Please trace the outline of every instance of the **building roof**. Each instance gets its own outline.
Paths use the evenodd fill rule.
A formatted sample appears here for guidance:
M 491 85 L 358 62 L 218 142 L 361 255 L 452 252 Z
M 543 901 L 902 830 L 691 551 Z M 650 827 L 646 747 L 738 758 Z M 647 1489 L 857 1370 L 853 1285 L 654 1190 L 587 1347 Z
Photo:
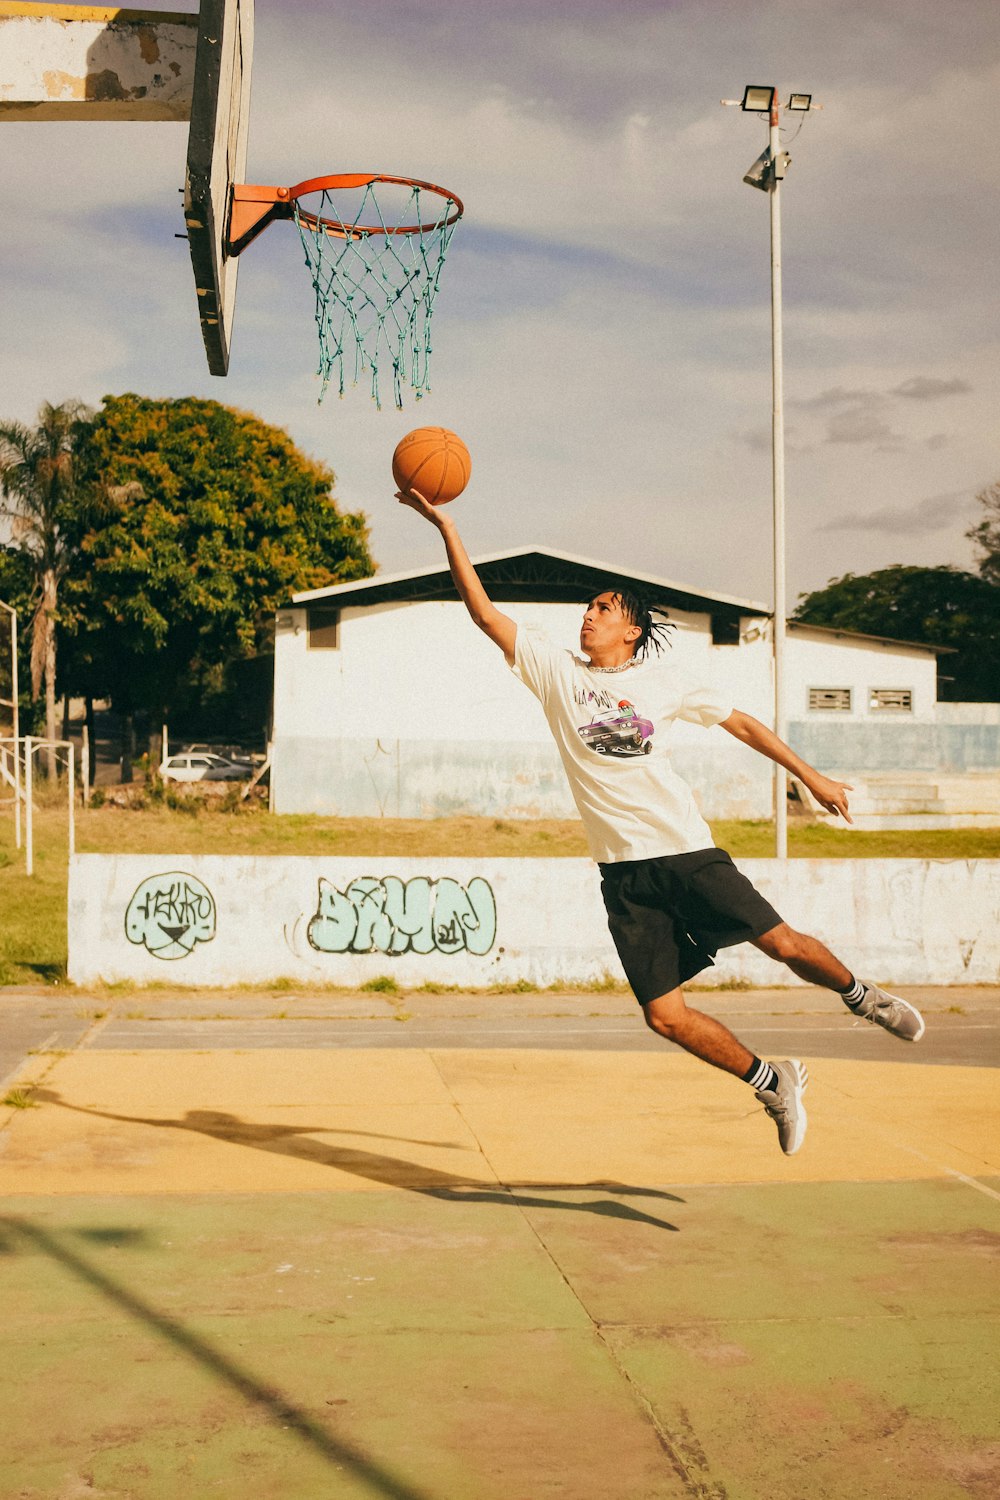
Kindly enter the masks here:
M 854 631 L 841 627 L 821 625 L 807 621 L 790 619 L 787 623 L 787 629 L 791 631 L 812 631 L 837 637 L 844 637 L 854 641 L 868 641 L 892 647 L 904 647 L 937 654 L 956 654 L 956 648 L 940 645 Z
M 687 611 L 732 616 L 769 616 L 770 610 L 760 603 L 700 590 L 650 574 L 619 567 L 540 546 L 482 555 L 472 561 L 490 597 L 496 602 L 560 602 L 579 603 L 607 586 L 636 586 L 654 595 L 660 603 Z M 364 579 L 293 594 L 294 604 L 322 602 L 359 606 L 401 601 L 452 600 L 459 598 L 447 567 L 436 566 Z
M 473 557 L 473 565 L 494 602 L 565 602 L 578 604 L 605 587 L 638 585 L 665 606 L 732 619 L 748 616 L 771 618 L 772 610 L 764 604 L 714 592 L 703 591 L 647 573 L 621 568 L 547 547 L 534 546 Z M 292 604 L 322 603 L 361 607 L 392 602 L 454 601 L 459 598 L 447 566 L 434 566 L 371 577 L 293 594 Z M 875 635 L 789 619 L 786 628 L 943 654 L 953 654 L 954 648 Z

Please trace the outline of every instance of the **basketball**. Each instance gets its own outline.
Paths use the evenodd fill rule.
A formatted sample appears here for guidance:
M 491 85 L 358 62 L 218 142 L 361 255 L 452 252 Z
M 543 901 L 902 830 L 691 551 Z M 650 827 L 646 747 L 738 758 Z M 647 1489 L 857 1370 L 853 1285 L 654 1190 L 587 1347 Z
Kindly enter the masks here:
M 398 489 L 406 493 L 415 488 L 431 504 L 438 505 L 452 501 L 465 489 L 471 474 L 471 457 L 464 443 L 455 433 L 440 427 L 424 427 L 411 432 L 401 439 L 394 452 L 392 462 L 393 477 Z

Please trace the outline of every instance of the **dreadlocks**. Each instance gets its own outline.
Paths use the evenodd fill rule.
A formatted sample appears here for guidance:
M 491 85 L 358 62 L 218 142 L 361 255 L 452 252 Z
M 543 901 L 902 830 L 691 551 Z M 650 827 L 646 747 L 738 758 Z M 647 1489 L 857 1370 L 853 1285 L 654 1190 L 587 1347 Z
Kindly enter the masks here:
M 651 644 L 655 649 L 657 655 L 670 646 L 669 634 L 677 627 L 668 617 L 666 610 L 631 588 L 611 584 L 605 589 L 600 589 L 585 602 L 589 605 L 601 593 L 610 592 L 628 620 L 640 628 L 641 634 L 635 645 L 634 657 L 645 658 Z M 654 614 L 663 617 L 654 620 Z

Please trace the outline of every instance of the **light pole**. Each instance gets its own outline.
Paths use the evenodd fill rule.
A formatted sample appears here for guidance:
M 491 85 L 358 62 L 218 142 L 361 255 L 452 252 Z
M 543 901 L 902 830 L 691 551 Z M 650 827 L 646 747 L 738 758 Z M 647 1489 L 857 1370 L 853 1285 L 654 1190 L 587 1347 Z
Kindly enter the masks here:
M 791 159 L 780 147 L 778 87 L 747 85 L 742 100 L 721 100 L 722 104 L 769 117 L 769 145 L 744 176 L 744 182 L 770 194 L 770 222 L 772 373 L 773 638 L 774 731 L 782 739 L 786 739 L 785 670 L 786 610 L 785 575 L 785 453 L 784 436 L 780 186 Z M 782 767 L 774 765 L 775 856 L 779 859 L 787 859 L 787 797 L 786 774 Z M 813 103 L 811 95 L 792 93 L 784 108 L 797 114 L 823 107 Z
M 16 848 L 21 849 L 21 789 L 19 723 L 19 695 L 17 645 L 17 610 L 0 599 L 0 608 L 10 615 L 11 647 L 11 700 L 0 699 L 0 706 L 10 707 L 12 711 L 13 757 L 14 767 L 15 833 Z

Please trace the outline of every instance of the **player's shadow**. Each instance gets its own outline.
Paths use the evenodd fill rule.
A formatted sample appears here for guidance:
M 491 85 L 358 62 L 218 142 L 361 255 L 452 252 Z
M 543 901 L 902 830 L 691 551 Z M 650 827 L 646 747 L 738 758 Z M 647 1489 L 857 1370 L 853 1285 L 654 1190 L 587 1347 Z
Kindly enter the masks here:
M 600 1216 L 644 1223 L 676 1233 L 678 1226 L 619 1200 L 630 1196 L 684 1203 L 685 1199 L 663 1190 L 610 1182 L 559 1183 L 545 1182 L 489 1182 L 461 1176 L 390 1155 L 334 1145 L 315 1139 L 315 1135 L 345 1134 L 439 1148 L 454 1148 L 454 1143 L 417 1140 L 360 1130 L 336 1131 L 324 1125 L 296 1125 L 247 1122 L 228 1112 L 193 1109 L 180 1118 L 167 1119 L 127 1115 L 69 1104 L 55 1090 L 34 1089 L 32 1099 L 94 1117 L 155 1128 L 192 1132 L 217 1140 L 328 1167 L 390 1187 L 446 1201 L 496 1203 L 513 1207 L 524 1206 L 590 1213 Z M 576 1193 L 595 1190 L 611 1196 L 581 1203 L 536 1195 L 540 1192 Z

